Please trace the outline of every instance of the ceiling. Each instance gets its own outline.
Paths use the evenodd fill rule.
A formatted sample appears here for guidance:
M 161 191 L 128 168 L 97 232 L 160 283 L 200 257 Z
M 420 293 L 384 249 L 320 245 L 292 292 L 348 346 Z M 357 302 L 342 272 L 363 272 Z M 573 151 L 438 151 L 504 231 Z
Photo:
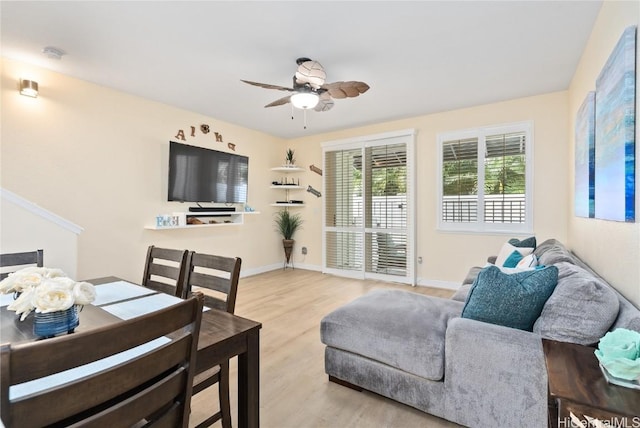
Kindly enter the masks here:
M 26 62 L 115 89 L 284 138 L 297 137 L 567 89 L 600 8 L 602 1 L 211 1 L 63 2 L 1 1 L 1 56 Z M 267 108 L 262 107 L 286 93 L 247 85 L 239 79 L 289 86 L 296 68 L 296 58 L 305 56 L 320 62 L 327 72 L 327 81 L 356 80 L 367 82 L 372 89 L 357 98 L 336 100 L 332 111 L 307 113 L 307 130 L 303 126 L 302 111 L 296 110 L 292 121 L 290 105 Z M 61 60 L 50 59 L 41 52 L 45 46 L 53 46 L 67 52 Z

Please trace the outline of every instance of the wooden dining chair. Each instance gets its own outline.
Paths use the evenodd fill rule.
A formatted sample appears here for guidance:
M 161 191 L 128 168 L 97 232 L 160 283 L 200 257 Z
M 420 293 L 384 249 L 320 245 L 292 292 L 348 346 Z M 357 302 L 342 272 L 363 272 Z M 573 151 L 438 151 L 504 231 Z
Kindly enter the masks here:
M 181 298 L 186 298 L 186 289 L 184 288 L 186 272 L 188 268 L 188 259 L 189 251 L 163 248 L 156 247 L 152 245 L 148 247 L 145 266 L 142 283 L 143 286 Z
M 241 263 L 242 259 L 190 252 L 188 259 L 188 268 L 185 281 L 187 293 L 198 291 L 204 293 L 204 306 L 223 311 L 234 313 Z M 219 411 L 197 425 L 197 428 L 208 427 L 220 419 L 224 428 L 231 428 L 231 418 L 229 396 L 229 361 L 195 376 L 193 388 L 194 395 L 217 383 L 219 387 Z
M 0 400 L 2 421 L 6 427 L 80 426 L 89 427 L 121 426 L 188 427 L 192 387 L 203 302 L 202 295 L 198 295 L 157 311 L 88 331 L 22 344 L 4 344 L 0 346 Z M 102 359 L 113 357 L 108 363 Z
M 28 266 L 29 265 L 34 265 L 38 267 L 43 267 L 43 252 L 42 248 L 38 250 L 27 252 L 0 254 L 0 268 L 2 268 L 2 272 L 0 274 L 0 281 L 6 277 L 11 273 L 17 270 Z

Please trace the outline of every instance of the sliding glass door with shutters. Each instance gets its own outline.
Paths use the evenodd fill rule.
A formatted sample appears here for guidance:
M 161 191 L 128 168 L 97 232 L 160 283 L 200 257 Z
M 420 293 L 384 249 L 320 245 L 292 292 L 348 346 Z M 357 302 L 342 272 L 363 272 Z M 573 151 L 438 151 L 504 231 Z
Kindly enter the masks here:
M 324 157 L 324 183 L 323 270 L 330 273 L 361 278 L 377 278 L 415 284 L 414 213 L 415 208 L 413 158 L 414 137 L 413 130 L 396 133 L 372 136 L 346 142 L 334 142 L 323 145 Z

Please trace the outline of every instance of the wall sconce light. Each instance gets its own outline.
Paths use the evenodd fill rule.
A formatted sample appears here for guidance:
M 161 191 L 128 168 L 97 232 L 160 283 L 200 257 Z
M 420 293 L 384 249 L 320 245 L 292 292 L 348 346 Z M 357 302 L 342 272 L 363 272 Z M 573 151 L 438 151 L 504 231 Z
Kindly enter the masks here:
M 25 80 L 21 79 L 20 82 L 20 94 L 25 96 L 34 97 L 34 98 L 38 96 L 38 83 L 35 81 L 29 80 Z

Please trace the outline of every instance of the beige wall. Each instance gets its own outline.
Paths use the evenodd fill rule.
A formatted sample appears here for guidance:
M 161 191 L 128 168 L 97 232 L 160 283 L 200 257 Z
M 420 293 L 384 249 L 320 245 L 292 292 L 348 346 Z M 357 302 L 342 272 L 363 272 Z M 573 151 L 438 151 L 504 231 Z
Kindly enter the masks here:
M 141 276 L 146 246 L 152 244 L 242 257 L 244 275 L 278 267 L 282 259 L 279 237 L 274 233 L 271 202 L 282 196 L 267 187 L 278 176 L 268 169 L 281 164 L 285 147 L 296 149 L 297 164 L 306 168 L 311 164 L 322 167 L 322 142 L 406 129 L 417 130 L 417 254 L 425 261 L 416 267 L 419 283 L 448 286 L 460 282 L 470 265 L 483 265 L 488 254 L 495 254 L 509 235 L 444 233 L 436 230 L 437 134 L 448 131 L 530 120 L 534 122 L 534 232 L 539 241 L 553 236 L 566 243 L 634 302 L 640 305 L 640 226 L 573 217 L 573 123 L 576 111 L 587 91 L 594 89 L 595 79 L 624 27 L 638 22 L 638 2 L 605 2 L 569 90 L 286 141 L 190 112 L 136 97 L 7 59 L 2 62 L 1 186 L 85 228 L 78 240 L 78 277 L 83 278 L 114 274 L 137 282 Z M 237 153 L 250 156 L 249 203 L 262 214 L 246 217 L 244 225 L 190 230 L 145 231 L 156 215 L 186 209 L 181 204 L 165 202 L 168 142 L 179 130 L 206 123 L 237 146 Z M 305 219 L 304 227 L 296 236 L 295 262 L 297 267 L 321 268 L 321 199 L 301 190 L 306 206 L 299 209 Z M 16 87 L 19 77 L 32 78 L 40 83 L 41 95 L 37 100 L 19 96 Z M 322 190 L 322 177 L 308 170 L 298 175 L 302 185 Z M 224 150 L 209 137 L 200 135 L 187 143 Z M 308 256 L 300 255 L 301 246 L 308 246 Z M 339 103 L 330 114 L 339 114 Z
M 147 245 L 152 244 L 174 248 L 182 248 L 243 258 L 243 274 L 279 265 L 282 259 L 281 244 L 273 231 L 272 207 L 267 206 L 273 197 L 267 190 L 271 177 L 269 168 L 281 162 L 283 142 L 277 138 L 207 117 L 122 93 L 100 86 L 21 63 L 2 59 L 1 186 L 14 193 L 84 228 L 78 239 L 77 271 L 78 279 L 114 275 L 133 281 L 141 280 Z M 154 223 L 156 214 L 187 210 L 187 205 L 166 202 L 166 189 L 169 139 L 173 141 L 178 129 L 188 130 L 191 125 L 198 127 L 202 122 L 223 135 L 224 141 L 236 143 L 236 153 L 250 156 L 249 185 L 249 204 L 262 213 L 245 217 L 245 225 L 179 230 L 152 231 L 143 229 L 145 225 Z M 21 77 L 39 81 L 40 97 L 33 99 L 19 95 L 16 84 Z M 214 136 L 201 134 L 194 138 L 187 137 L 187 143 L 227 151 L 226 145 L 215 142 Z M 47 260 L 56 260 L 53 254 L 47 254 Z
M 77 258 L 78 236 L 82 231 L 77 225 L 71 224 L 57 217 L 52 213 L 44 211 L 41 207 L 34 206 L 14 195 L 8 195 L 3 189 L 0 196 L 0 248 L 3 253 L 9 253 L 33 251 L 37 249 L 42 249 L 44 253 L 44 262 L 46 266 L 54 266 L 61 269 L 72 278 L 77 278 Z
M 640 127 L 638 123 L 640 100 L 639 82 L 636 77 L 636 223 L 624 223 L 575 217 L 572 203 L 568 218 L 569 246 L 582 258 L 636 305 L 640 305 L 640 155 L 638 148 L 640 141 Z M 636 1 L 605 1 L 595 24 L 591 35 L 569 89 L 569 139 L 571 143 L 569 160 L 570 198 L 573 202 L 574 170 L 574 129 L 576 112 L 589 91 L 595 90 L 596 79 L 625 28 L 631 25 L 638 25 L 640 18 L 640 3 Z M 637 63 L 636 74 L 640 67 Z
M 441 132 L 530 120 L 534 121 L 534 231 L 539 240 L 551 237 L 567 240 L 566 219 L 569 215 L 567 166 L 569 162 L 568 141 L 567 93 L 560 92 L 425 116 L 288 141 L 282 140 L 196 114 L 132 96 L 62 75 L 4 59 L 2 78 L 2 186 L 83 227 L 78 246 L 78 277 L 83 278 L 114 274 L 136 282 L 141 275 L 145 248 L 150 244 L 239 256 L 243 257 L 243 272 L 247 274 L 275 268 L 282 260 L 279 238 L 273 231 L 273 208 L 268 204 L 282 196 L 267 186 L 278 175 L 269 168 L 281 164 L 285 147 L 295 148 L 297 164 L 308 170 L 299 174 L 302 185 L 322 189 L 322 177 L 307 169 L 310 164 L 322 167 L 321 142 L 411 128 L 416 129 L 417 181 L 417 254 L 425 261 L 417 267 L 418 283 L 451 286 L 460 282 L 470 265 L 483 265 L 487 255 L 495 254 L 509 236 L 448 233 L 436 231 L 437 134 Z M 205 122 L 237 146 L 237 153 L 250 156 L 249 203 L 262 214 L 246 217 L 244 225 L 204 229 L 152 231 L 142 228 L 152 223 L 156 215 L 186 209 L 179 204 L 165 202 L 168 141 L 180 130 Z M 295 262 L 298 267 L 319 269 L 322 261 L 321 246 L 322 199 L 301 190 L 300 198 L 305 200 L 303 229 L 296 236 Z M 19 77 L 32 78 L 40 83 L 41 94 L 36 100 L 20 96 L 15 89 Z M 187 138 L 190 144 L 218 148 L 212 137 Z M 300 254 L 301 246 L 309 248 L 307 257 Z
M 567 92 L 559 92 L 476 107 L 430 115 L 289 141 L 289 145 L 299 153 L 300 164 L 307 166 L 311 164 L 322 165 L 322 142 L 349 138 L 411 128 L 416 129 L 417 181 L 417 256 L 423 257 L 423 263 L 417 267 L 418 283 L 448 286 L 460 283 L 471 265 L 484 265 L 487 256 L 498 252 L 502 243 L 512 236 L 500 235 L 449 233 L 437 231 L 437 158 L 436 139 L 438 133 L 477 127 L 532 120 L 534 124 L 534 232 L 539 240 L 554 237 L 564 241 L 567 237 L 566 224 L 569 209 L 567 188 L 568 140 Z M 307 195 L 307 207 L 304 212 L 306 221 L 305 228 L 297 237 L 299 244 L 308 246 L 309 252 L 306 263 L 320 266 L 322 261 L 321 246 L 322 239 L 321 228 L 321 200 Z M 318 189 L 322 189 L 322 176 L 309 172 L 307 176 L 310 184 Z M 337 104 L 334 111 L 340 108 Z

